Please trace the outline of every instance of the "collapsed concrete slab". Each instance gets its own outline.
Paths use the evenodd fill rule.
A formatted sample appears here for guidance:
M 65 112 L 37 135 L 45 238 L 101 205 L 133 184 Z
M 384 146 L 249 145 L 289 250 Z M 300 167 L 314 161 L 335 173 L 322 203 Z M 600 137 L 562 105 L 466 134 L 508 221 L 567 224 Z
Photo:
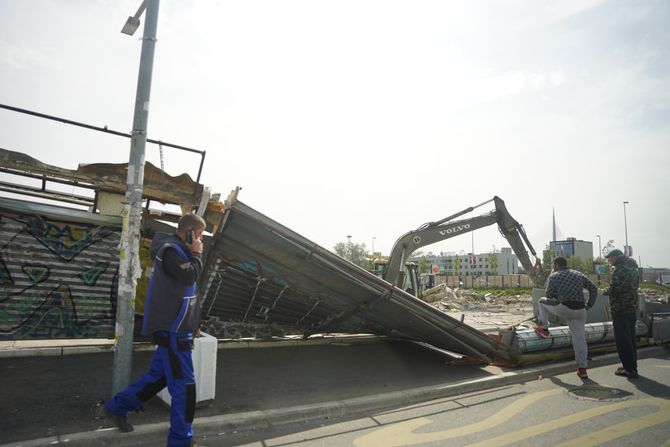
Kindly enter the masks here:
M 203 314 L 207 321 L 207 332 L 223 337 L 247 336 L 266 337 L 284 332 L 306 336 L 323 333 L 367 333 L 424 342 L 439 348 L 490 362 L 500 359 L 510 360 L 509 350 L 493 338 L 466 325 L 289 229 L 238 200 L 236 191 L 230 195 L 221 212 L 221 223 L 213 236 L 199 288 L 203 296 Z

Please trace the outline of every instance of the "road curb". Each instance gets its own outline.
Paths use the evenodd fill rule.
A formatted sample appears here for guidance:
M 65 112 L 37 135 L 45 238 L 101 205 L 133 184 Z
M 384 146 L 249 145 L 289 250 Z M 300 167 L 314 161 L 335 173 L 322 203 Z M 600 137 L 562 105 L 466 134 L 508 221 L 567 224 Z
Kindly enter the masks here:
M 28 342 L 15 341 L 11 342 L 0 342 L 0 358 L 60 356 L 113 352 L 115 348 L 112 340 L 86 340 L 81 344 L 82 340 L 48 340 L 57 343 L 52 345 L 39 345 L 40 341 Z M 219 340 L 217 349 L 257 349 L 331 345 L 336 346 L 348 346 L 356 344 L 381 343 L 398 340 L 390 337 L 369 335 L 341 335 L 317 337 L 306 339 L 296 338 L 269 340 Z M 152 342 L 133 342 L 133 352 L 153 351 L 155 346 Z
M 196 418 L 194 428 L 199 440 L 236 431 L 260 429 L 313 420 L 334 419 L 354 416 L 368 412 L 389 410 L 424 402 L 478 392 L 498 387 L 543 379 L 575 370 L 574 360 L 526 368 L 521 371 L 514 370 L 502 371 L 488 377 L 438 386 L 429 386 L 368 396 L 289 407 L 281 409 L 263 410 Z M 165 439 L 169 426 L 168 422 L 151 424 L 137 425 L 132 433 L 122 433 L 115 429 L 105 429 L 43 438 L 7 444 L 1 447 L 36 447 L 48 445 L 79 446 L 109 446 L 120 447 L 141 445 L 148 442 L 160 443 Z M 638 349 L 638 359 L 667 355 L 667 350 L 660 345 Z M 595 357 L 590 362 L 591 368 L 617 363 L 619 359 L 616 352 Z

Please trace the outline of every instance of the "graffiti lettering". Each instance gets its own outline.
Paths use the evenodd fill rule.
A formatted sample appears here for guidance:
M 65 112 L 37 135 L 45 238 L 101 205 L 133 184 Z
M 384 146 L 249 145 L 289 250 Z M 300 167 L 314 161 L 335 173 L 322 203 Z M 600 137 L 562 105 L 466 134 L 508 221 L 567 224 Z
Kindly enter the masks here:
M 73 228 L 66 224 L 62 228 L 55 224 L 44 221 L 41 217 L 29 220 L 26 230 L 50 250 L 55 254 L 64 260 L 70 260 L 90 245 L 110 235 L 110 231 L 102 227 L 86 226 L 83 225 Z
M 34 265 L 22 265 L 22 270 L 31 281 L 33 285 L 35 285 L 45 280 L 49 275 L 49 268 L 44 266 Z
M 114 330 L 118 264 L 118 249 L 121 231 L 121 227 L 68 221 L 69 217 L 65 211 L 62 220 L 57 221 L 35 213 L 19 212 L 0 208 L 0 218 L 3 224 L 0 230 L 0 340 L 24 339 L 100 337 L 111 337 Z
M 13 284 L 13 280 L 5 263 L 0 258 L 0 285 L 11 284 Z
M 96 265 L 88 270 L 81 272 L 79 275 L 84 283 L 87 285 L 95 285 L 96 281 L 100 276 L 107 268 L 109 264 L 108 262 L 98 262 Z

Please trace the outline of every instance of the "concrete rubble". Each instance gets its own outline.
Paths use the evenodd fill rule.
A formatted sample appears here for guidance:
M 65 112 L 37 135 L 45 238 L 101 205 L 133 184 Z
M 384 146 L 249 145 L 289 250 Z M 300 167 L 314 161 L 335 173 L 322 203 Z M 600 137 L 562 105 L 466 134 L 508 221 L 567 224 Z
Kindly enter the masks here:
M 444 284 L 439 285 L 424 292 L 422 297 L 434 307 L 461 320 L 465 323 L 480 330 L 492 330 L 513 327 L 533 317 L 532 297 L 527 294 L 519 294 L 509 295 L 502 293 L 493 294 L 489 292 L 483 293 L 471 290 L 458 289 L 452 289 Z

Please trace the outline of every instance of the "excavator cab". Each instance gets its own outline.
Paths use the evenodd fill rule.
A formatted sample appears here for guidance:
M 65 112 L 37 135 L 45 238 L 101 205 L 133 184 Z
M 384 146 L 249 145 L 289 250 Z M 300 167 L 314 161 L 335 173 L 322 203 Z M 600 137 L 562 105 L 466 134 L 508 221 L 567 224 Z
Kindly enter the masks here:
M 411 262 L 405 264 L 402 276 L 398 279 L 399 283 L 397 286 L 406 292 L 418 297 L 422 289 L 421 285 L 418 264 Z M 373 268 L 372 273 L 381 278 L 385 277 L 388 266 L 388 261 L 383 259 L 375 259 L 373 262 Z

